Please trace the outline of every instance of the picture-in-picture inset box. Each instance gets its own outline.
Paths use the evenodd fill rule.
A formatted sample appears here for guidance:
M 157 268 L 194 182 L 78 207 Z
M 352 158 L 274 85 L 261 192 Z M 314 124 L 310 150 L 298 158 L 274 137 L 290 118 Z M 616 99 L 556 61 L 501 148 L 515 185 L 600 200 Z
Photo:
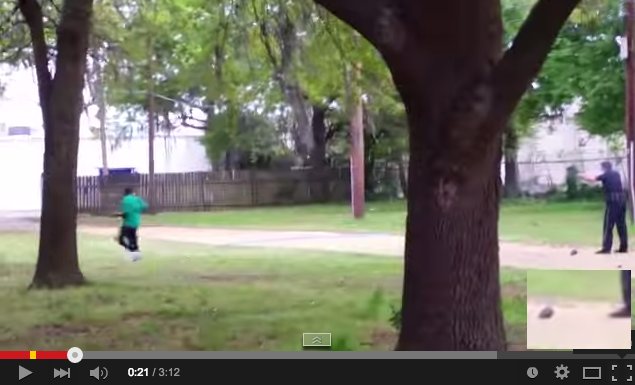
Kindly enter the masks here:
M 528 270 L 527 275 L 527 349 L 532 350 L 613 349 L 631 349 L 631 270 Z

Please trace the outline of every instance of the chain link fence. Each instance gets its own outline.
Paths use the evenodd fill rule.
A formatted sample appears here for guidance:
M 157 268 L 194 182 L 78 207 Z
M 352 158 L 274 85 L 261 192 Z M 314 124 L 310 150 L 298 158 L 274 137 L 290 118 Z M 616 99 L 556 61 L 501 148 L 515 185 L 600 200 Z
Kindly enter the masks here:
M 567 183 L 567 177 L 571 172 L 579 174 L 601 174 L 600 163 L 604 161 L 610 161 L 614 164 L 614 169 L 622 174 L 623 182 L 628 174 L 627 163 L 627 159 L 625 155 L 616 155 L 600 156 L 600 154 L 576 154 L 578 157 L 570 157 L 565 155 L 560 157 L 539 157 L 532 159 L 522 160 L 518 162 L 518 174 L 520 190 L 527 195 L 541 195 L 556 190 L 565 190 Z M 504 181 L 505 166 L 503 162 L 502 169 L 502 176 Z

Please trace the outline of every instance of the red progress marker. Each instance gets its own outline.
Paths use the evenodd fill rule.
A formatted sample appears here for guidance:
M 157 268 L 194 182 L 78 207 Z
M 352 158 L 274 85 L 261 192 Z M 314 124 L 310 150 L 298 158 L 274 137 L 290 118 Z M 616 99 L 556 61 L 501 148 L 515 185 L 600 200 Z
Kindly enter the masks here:
M 9 360 L 32 360 L 36 359 L 51 360 L 67 360 L 67 351 L 0 351 L 0 359 Z

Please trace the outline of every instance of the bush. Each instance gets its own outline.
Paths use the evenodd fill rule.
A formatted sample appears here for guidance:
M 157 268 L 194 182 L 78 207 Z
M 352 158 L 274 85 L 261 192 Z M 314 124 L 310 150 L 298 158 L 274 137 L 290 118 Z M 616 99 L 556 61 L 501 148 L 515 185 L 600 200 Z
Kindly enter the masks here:
M 566 197 L 570 200 L 577 198 L 579 191 L 579 183 L 578 176 L 579 172 L 576 166 L 571 166 L 566 169 Z
M 372 295 L 369 299 L 365 310 L 366 316 L 371 319 L 378 319 L 382 309 L 385 302 L 385 296 L 382 290 L 379 288 L 374 291 Z
M 402 317 L 401 319 L 401 308 L 391 305 L 391 316 L 389 319 L 391 325 L 396 331 L 400 331 Z
M 355 345 L 352 341 L 352 337 L 345 335 L 344 336 L 340 336 L 335 339 L 331 347 L 332 352 L 333 351 L 353 351 L 357 349 L 355 349 Z

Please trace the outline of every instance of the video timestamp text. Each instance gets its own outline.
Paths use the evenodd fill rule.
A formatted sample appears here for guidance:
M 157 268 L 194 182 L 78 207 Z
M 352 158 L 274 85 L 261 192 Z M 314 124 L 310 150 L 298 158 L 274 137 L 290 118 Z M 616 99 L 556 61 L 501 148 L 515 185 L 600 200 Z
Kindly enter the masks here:
M 149 367 L 141 368 L 134 368 L 130 367 L 132 368 L 128 368 L 128 376 L 131 377 L 180 377 L 180 368 L 165 368 L 159 367 L 147 368 Z

